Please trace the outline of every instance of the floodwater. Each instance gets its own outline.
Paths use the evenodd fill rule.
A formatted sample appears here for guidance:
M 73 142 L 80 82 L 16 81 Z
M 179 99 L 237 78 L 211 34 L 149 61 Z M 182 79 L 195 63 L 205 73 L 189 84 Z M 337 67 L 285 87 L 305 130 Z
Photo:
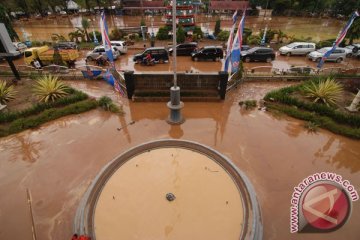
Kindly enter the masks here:
M 258 17 L 248 16 L 245 21 L 245 27 L 251 28 L 254 33 L 259 33 L 262 28 L 263 30 L 267 24 L 270 29 L 280 29 L 289 36 L 304 37 L 311 37 L 313 41 L 317 41 L 326 39 L 335 38 L 340 30 L 346 23 L 345 21 L 328 18 L 323 19 L 304 17 Z M 31 40 L 42 40 L 50 41 L 53 33 L 60 34 L 67 37 L 69 33 L 76 30 L 75 27 L 81 27 L 81 16 L 64 16 L 64 17 L 37 19 L 31 19 L 26 21 L 22 20 L 14 22 L 15 29 L 22 40 L 24 31 Z M 107 16 L 107 21 L 110 32 L 113 28 L 140 27 L 141 16 Z M 202 28 L 203 32 L 207 32 L 212 33 L 214 29 L 217 17 L 209 15 L 195 15 L 195 22 Z M 165 16 L 154 16 L 153 27 L 151 27 L 151 16 L 145 16 L 148 28 L 148 33 L 153 31 L 156 35 L 158 28 L 165 25 Z M 99 30 L 99 16 L 84 16 L 90 20 L 90 30 Z M 229 16 L 221 16 L 221 29 L 230 29 L 232 22 L 230 14 Z
M 95 110 L 82 114 L 65 117 L 48 123 L 34 130 L 30 130 L 0 139 L 0 223 L 1 227 L 0 239 L 32 239 L 30 214 L 26 196 L 26 188 L 30 190 L 32 197 L 32 207 L 38 240 L 59 239 L 70 239 L 76 209 L 82 196 L 100 169 L 117 156 L 130 148 L 149 141 L 170 138 L 195 141 L 213 148 L 226 156 L 247 175 L 255 189 L 262 213 L 264 229 L 264 239 L 358 240 L 360 235 L 358 224 L 360 220 L 360 201 L 354 202 L 351 217 L 345 225 L 335 232 L 324 234 L 289 234 L 290 201 L 294 186 L 298 185 L 306 176 L 318 172 L 334 172 L 348 179 L 360 192 L 360 142 L 337 135 L 321 129 L 316 133 L 310 133 L 303 127 L 304 122 L 281 115 L 257 110 L 246 110 L 239 107 L 238 102 L 245 99 L 260 99 L 267 91 L 290 83 L 245 83 L 227 95 L 225 102 L 186 102 L 181 112 L 186 120 L 182 125 L 176 126 L 169 125 L 166 120 L 170 112 L 165 103 L 134 103 L 116 95 L 110 85 L 97 81 L 80 82 L 74 81 L 69 83 L 89 93 L 108 95 L 123 105 L 125 116 L 119 116 L 100 110 Z
M 242 197 L 234 181 L 226 171 L 213 160 L 203 154 L 186 149 L 176 148 L 165 148 L 148 151 L 134 157 L 122 165 L 110 178 L 101 192 L 96 204 L 94 220 L 96 240 L 117 239 L 125 239 L 129 240 L 142 239 L 172 239 L 176 240 L 191 239 L 217 239 L 238 240 L 241 235 L 244 215 Z M 176 198 L 170 202 L 166 199 L 166 193 L 172 193 Z

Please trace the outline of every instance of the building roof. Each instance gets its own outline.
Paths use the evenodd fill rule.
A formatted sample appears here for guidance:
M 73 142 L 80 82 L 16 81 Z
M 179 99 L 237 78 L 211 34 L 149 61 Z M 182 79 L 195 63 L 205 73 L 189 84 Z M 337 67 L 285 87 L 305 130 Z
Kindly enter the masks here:
M 241 1 L 223 0 L 211 0 L 210 5 L 210 10 L 229 10 L 244 9 L 248 7 L 249 3 L 248 1 Z

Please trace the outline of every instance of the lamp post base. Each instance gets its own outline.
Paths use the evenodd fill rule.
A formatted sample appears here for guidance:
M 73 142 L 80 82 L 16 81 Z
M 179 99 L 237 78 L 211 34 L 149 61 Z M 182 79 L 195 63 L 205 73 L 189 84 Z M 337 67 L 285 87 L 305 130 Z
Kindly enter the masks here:
M 181 124 L 186 120 L 182 117 L 181 113 L 181 109 L 182 107 L 183 109 L 184 103 L 180 101 L 180 87 L 176 86 L 175 88 L 174 86 L 170 88 L 170 100 L 167 104 L 167 106 L 170 110 L 170 114 L 167 120 L 168 123 L 171 124 Z

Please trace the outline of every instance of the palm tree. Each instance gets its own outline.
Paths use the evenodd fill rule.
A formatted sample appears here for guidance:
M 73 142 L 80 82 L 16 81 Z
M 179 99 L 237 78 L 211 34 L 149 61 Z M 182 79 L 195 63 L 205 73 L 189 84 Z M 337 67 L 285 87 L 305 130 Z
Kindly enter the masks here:
M 81 25 L 82 23 L 82 27 L 86 36 L 86 41 L 88 42 L 90 41 L 90 37 L 89 37 L 87 29 L 89 29 L 90 25 L 90 23 L 88 19 L 84 18 L 82 18 Z

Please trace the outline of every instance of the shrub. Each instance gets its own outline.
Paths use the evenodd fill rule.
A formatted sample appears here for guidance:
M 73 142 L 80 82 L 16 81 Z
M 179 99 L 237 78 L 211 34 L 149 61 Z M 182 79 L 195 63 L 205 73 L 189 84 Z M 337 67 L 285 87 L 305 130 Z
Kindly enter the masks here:
M 182 26 L 180 24 L 177 30 L 176 39 L 177 39 L 177 43 L 181 43 L 185 42 L 185 32 Z
M 341 98 L 343 91 L 343 86 L 331 78 L 329 78 L 324 81 L 317 82 L 311 81 L 310 84 L 306 84 L 303 86 L 303 90 L 305 94 L 306 97 L 314 99 L 314 102 L 322 101 L 324 103 L 329 106 L 330 105 L 335 105 Z
M 226 30 L 222 30 L 217 36 L 217 39 L 221 41 L 227 41 L 229 37 L 230 33 L 230 32 Z
M 104 110 L 109 111 L 114 113 L 118 113 L 122 112 L 118 106 L 114 104 L 110 98 L 106 96 L 102 96 L 98 101 L 99 106 L 103 108 Z
M 68 95 L 68 88 L 63 82 L 58 80 L 58 77 L 57 77 L 50 75 L 46 75 L 41 77 L 36 81 L 36 82 L 33 90 L 35 95 L 38 97 L 40 102 L 42 101 L 45 102 L 52 101 L 52 102 L 59 98 L 61 98 L 67 95 Z
M 252 109 L 256 107 L 257 107 L 257 101 L 255 100 L 247 100 L 245 101 L 241 101 L 240 100 L 239 105 L 243 107 L 244 105 L 245 109 Z
M 326 116 L 332 119 L 336 122 L 341 124 L 345 124 L 356 128 L 360 128 L 360 117 L 356 115 L 341 112 L 328 106 L 324 104 L 312 103 L 308 103 L 297 99 L 293 97 L 291 97 L 291 93 L 298 91 L 302 88 L 303 84 L 299 85 L 288 87 L 278 90 L 272 91 L 266 94 L 267 95 L 263 98 L 267 101 L 273 101 L 282 103 L 288 105 L 296 106 L 297 108 L 306 110 L 311 112 L 315 112 L 322 116 Z M 316 79 L 312 81 L 321 81 L 321 79 Z
M 100 32 L 96 30 L 94 31 L 95 33 L 95 35 L 99 43 L 102 41 L 102 36 Z M 89 35 L 91 41 L 93 42 L 94 40 L 94 36 L 92 35 L 94 35 L 92 31 Z
M 93 109 L 97 107 L 97 102 L 92 99 L 87 100 L 68 105 L 62 108 L 48 109 L 37 115 L 32 117 L 24 118 L 20 118 L 12 122 L 7 129 L 0 129 L 0 136 L 4 136 L 22 131 L 23 130 L 37 127 L 44 123 L 67 115 L 81 113 Z
M 261 40 L 260 36 L 254 35 L 252 35 L 248 37 L 248 39 L 247 44 L 252 45 L 259 45 L 261 41 Z
M 13 87 L 14 86 L 8 86 L 6 81 L 4 80 L 0 80 L 0 102 L 1 104 L 5 104 L 10 101 L 14 99 L 15 99 L 16 92 Z
M 156 36 L 157 39 L 160 40 L 165 40 L 170 39 L 169 34 L 170 28 L 167 26 L 163 26 L 165 27 L 160 27 Z
M 193 32 L 193 36 L 197 36 L 194 38 L 198 39 L 203 38 L 203 34 L 204 35 L 200 27 L 196 26 L 195 25 Z
M 123 33 L 120 29 L 116 28 L 112 30 L 109 36 L 110 40 L 118 40 L 122 39 L 124 34 Z

